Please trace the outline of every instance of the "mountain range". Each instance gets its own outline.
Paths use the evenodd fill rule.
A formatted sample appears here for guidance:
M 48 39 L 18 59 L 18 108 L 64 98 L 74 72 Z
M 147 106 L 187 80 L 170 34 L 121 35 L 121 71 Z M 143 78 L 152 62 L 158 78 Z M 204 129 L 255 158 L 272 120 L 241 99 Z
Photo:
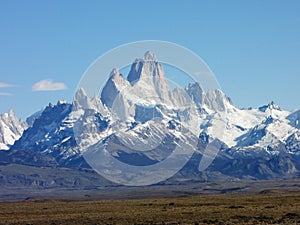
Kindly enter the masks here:
M 17 119 L 12 110 L 0 116 L 0 186 L 7 187 L 14 185 L 27 186 L 52 187 L 70 185 L 68 174 L 78 173 L 71 186 L 83 185 L 94 186 L 96 177 L 100 178 L 97 185 L 106 185 L 111 182 L 95 174 L 91 167 L 92 161 L 88 162 L 83 155 L 93 147 L 107 150 L 116 160 L 135 166 L 142 166 L 152 165 L 165 159 L 177 148 L 191 148 L 193 153 L 182 169 L 175 173 L 173 177 L 160 183 L 169 183 L 203 181 L 259 180 L 266 179 L 281 179 L 299 177 L 300 165 L 300 111 L 290 112 L 282 109 L 273 102 L 259 108 L 239 109 L 220 89 L 204 91 L 199 82 L 191 83 L 184 87 L 171 88 L 166 77 L 162 66 L 153 52 L 146 52 L 144 56 L 134 61 L 127 77 L 123 76 L 117 69 L 113 69 L 100 95 L 88 96 L 83 88 L 79 88 L 71 104 L 61 100 L 56 104 L 50 104 L 24 121 Z M 36 171 L 34 176 L 29 175 L 28 170 Z M 53 176 L 53 171 L 61 171 L 58 176 Z M 20 165 L 24 171 L 15 171 Z M 46 171 L 40 168 L 49 168 L 49 177 Z M 179 155 L 177 160 L 182 160 Z

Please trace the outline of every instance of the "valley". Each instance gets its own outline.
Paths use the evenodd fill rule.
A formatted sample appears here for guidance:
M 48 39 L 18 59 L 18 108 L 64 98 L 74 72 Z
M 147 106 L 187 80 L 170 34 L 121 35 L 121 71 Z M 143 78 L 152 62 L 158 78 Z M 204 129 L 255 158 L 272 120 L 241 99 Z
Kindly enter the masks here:
M 50 224 L 54 225 L 59 224 L 162 224 L 248 224 L 296 224 L 300 223 L 300 193 L 280 193 L 264 192 L 259 194 L 229 195 L 204 195 L 177 197 L 154 198 L 138 199 L 108 200 L 89 200 L 81 201 L 45 200 L 39 201 L 29 200 L 22 202 L 4 203 L 0 203 L 0 224 L 36 224 L 43 225 Z

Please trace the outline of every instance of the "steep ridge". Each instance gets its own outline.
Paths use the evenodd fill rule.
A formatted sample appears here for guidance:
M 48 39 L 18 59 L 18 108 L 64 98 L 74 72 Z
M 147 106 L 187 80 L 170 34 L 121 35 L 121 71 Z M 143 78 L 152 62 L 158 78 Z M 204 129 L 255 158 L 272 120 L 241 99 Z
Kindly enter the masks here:
M 54 157 L 55 161 L 60 165 L 68 165 L 72 166 L 75 160 L 75 164 L 79 163 L 79 165 L 82 163 L 77 145 L 76 144 L 74 137 L 73 129 L 74 123 L 70 114 L 72 110 L 72 105 L 64 102 L 59 102 L 55 105 L 49 104 L 42 113 L 40 117 L 35 120 L 32 126 L 27 129 L 23 134 L 21 138 L 15 142 L 15 143 L 11 148 L 11 150 L 23 150 L 21 149 L 29 150 L 49 156 Z

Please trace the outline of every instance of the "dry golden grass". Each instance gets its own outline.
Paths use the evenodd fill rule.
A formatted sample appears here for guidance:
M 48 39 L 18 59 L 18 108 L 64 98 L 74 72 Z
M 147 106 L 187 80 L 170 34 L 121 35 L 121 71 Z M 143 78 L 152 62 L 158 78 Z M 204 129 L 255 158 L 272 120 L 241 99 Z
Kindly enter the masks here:
M 0 203 L 0 224 L 95 224 L 200 224 L 300 224 L 300 193 L 288 194 L 268 194 L 244 195 L 226 195 L 204 196 L 196 196 L 176 198 L 143 199 L 133 200 L 114 200 L 92 201 L 56 201 L 54 200 L 44 201 L 9 203 Z

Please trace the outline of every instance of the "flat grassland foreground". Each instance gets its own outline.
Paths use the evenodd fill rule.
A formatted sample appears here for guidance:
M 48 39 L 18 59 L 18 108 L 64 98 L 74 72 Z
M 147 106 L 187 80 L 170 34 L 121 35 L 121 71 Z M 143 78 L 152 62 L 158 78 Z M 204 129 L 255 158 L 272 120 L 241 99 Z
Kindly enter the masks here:
M 233 195 L 221 195 L 195 196 L 171 198 L 161 198 L 126 200 L 69 201 L 53 200 L 23 202 L 9 203 L 0 203 L 0 224 L 88 224 L 195 224 L 300 224 L 300 192 L 287 194 L 271 193 Z

